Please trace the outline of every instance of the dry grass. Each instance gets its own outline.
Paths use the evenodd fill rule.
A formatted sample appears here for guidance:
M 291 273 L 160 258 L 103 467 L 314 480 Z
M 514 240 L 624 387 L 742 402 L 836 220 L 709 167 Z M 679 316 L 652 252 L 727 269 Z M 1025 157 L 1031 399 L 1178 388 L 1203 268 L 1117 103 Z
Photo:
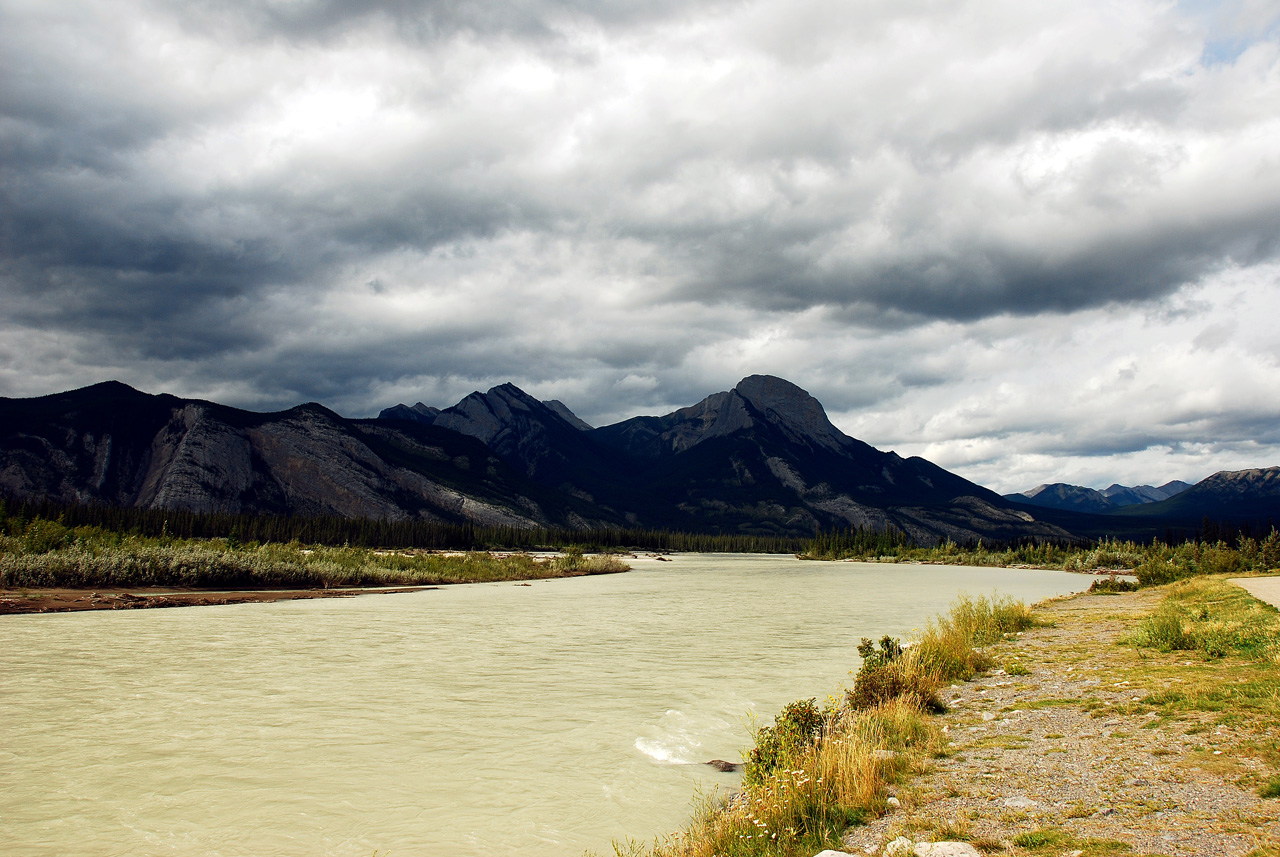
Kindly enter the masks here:
M 684 830 L 649 846 L 635 842 L 615 843 L 615 853 L 621 857 L 806 857 L 827 848 L 842 850 L 842 836 L 850 827 L 885 813 L 890 786 L 928 769 L 930 758 L 946 754 L 946 739 L 928 716 L 941 683 L 969 677 L 993 663 L 981 649 L 1032 626 L 1031 611 L 1012 599 L 962 598 L 943 616 L 931 623 L 919 641 L 903 646 L 886 637 L 877 651 L 869 641 L 864 641 L 864 665 L 841 707 L 828 710 L 819 729 L 811 727 L 812 702 L 803 700 L 786 707 L 772 725 L 759 729 L 741 794 L 724 804 L 707 800 Z M 967 820 L 958 816 L 935 829 L 934 834 L 954 838 L 967 834 Z M 804 736 L 799 740 L 779 736 Z

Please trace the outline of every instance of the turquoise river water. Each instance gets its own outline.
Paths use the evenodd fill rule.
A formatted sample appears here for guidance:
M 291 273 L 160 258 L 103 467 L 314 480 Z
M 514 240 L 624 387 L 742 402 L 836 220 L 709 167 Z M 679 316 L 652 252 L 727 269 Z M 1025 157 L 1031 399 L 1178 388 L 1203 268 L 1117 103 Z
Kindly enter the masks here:
M 737 761 L 748 742 L 747 711 L 767 720 L 792 698 L 832 694 L 849 681 L 859 638 L 911 634 L 960 594 L 1007 594 L 1030 601 L 1085 588 L 1089 578 L 1058 572 L 798 561 L 789 557 L 685 554 L 665 563 L 642 559 L 627 574 L 533 582 L 455 586 L 409 594 L 195 608 L 0 617 L 0 852 L 31 857 L 191 855 L 226 857 L 444 857 L 608 854 L 612 838 L 653 836 L 676 829 L 688 816 L 695 791 L 732 787 L 738 779 L 700 764 L 715 758 Z

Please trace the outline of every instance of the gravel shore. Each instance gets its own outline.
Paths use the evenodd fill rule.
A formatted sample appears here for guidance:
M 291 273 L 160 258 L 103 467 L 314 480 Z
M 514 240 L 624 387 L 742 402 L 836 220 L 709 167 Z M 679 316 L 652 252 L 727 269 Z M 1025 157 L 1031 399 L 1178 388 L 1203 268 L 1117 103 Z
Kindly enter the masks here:
M 867 826 L 850 830 L 845 843 L 851 853 L 877 854 L 898 835 L 921 840 L 966 839 L 987 853 L 1085 854 L 1244 855 L 1259 847 L 1280 845 L 1280 800 L 1260 798 L 1255 789 L 1277 762 L 1277 735 L 1254 719 L 1221 712 L 1173 709 L 1158 694 L 1200 682 L 1244 682 L 1241 671 L 1260 668 L 1230 659 L 1211 661 L 1194 652 L 1162 654 L 1123 645 L 1139 620 L 1159 603 L 1159 592 L 1145 591 L 1110 596 L 1084 595 L 1051 602 L 1037 611 L 1051 626 L 1032 629 L 992 649 L 1003 670 L 943 691 L 951 711 L 938 719 L 952 741 L 945 756 L 931 760 L 928 770 L 896 790 L 899 806 Z M 1055 831 L 1066 846 L 1028 852 L 1015 844 L 1046 830 Z

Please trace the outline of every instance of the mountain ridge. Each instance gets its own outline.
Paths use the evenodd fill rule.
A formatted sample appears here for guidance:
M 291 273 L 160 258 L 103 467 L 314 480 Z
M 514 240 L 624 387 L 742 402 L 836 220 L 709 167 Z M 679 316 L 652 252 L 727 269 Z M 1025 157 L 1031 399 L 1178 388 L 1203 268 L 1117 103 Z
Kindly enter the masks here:
M 664 415 L 636 417 L 593 429 L 558 400 L 540 401 L 511 383 L 474 392 L 443 411 L 420 403 L 386 408 L 376 419 L 350 420 L 315 402 L 272 413 L 246 411 L 212 402 L 144 393 L 115 381 L 33 399 L 0 399 L 0 489 L 19 496 L 188 510 L 478 522 L 520 527 L 630 527 L 716 533 L 801 536 L 849 526 L 901 529 L 923 544 L 945 539 L 1073 540 L 1073 527 L 1094 534 L 1128 526 L 1147 533 L 1164 516 L 1181 522 L 1207 502 L 1243 516 L 1259 496 L 1280 498 L 1280 477 L 1261 469 L 1242 482 L 1224 476 L 1165 500 L 1127 507 L 1128 522 L 1114 514 L 1089 516 L 1005 498 L 923 459 L 877 449 L 835 428 L 818 399 L 788 380 L 752 374 L 731 388 Z M 1106 490 L 1121 500 L 1177 487 L 1172 483 L 1161 488 L 1113 486 Z

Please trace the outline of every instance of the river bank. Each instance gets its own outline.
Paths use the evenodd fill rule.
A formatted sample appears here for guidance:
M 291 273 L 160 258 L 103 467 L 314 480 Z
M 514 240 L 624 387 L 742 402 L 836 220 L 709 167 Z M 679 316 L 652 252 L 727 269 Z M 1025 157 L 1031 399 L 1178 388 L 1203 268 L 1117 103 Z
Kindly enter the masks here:
M 213 592 L 196 590 L 129 588 L 80 589 L 76 588 L 0 589 L 0 615 L 70 612 L 100 610 L 145 609 L 271 602 L 317 598 L 353 597 L 358 595 L 403 593 L 440 588 L 435 586 L 414 586 L 410 587 Z
M 1174 588 L 1162 587 L 1117 595 L 1079 595 L 1041 604 L 1036 615 L 1044 624 L 988 649 L 1001 667 L 978 679 L 945 687 L 942 696 L 951 711 L 933 719 L 949 739 L 937 758 L 921 760 L 921 773 L 895 788 L 889 812 L 845 834 L 849 853 L 879 854 L 898 836 L 917 842 L 963 840 L 985 853 L 1105 855 L 1272 855 L 1280 853 L 1280 742 L 1280 669 L 1273 649 L 1269 659 L 1194 647 L 1167 651 L 1139 644 Z M 1193 610 L 1207 610 L 1236 596 L 1213 590 Z

